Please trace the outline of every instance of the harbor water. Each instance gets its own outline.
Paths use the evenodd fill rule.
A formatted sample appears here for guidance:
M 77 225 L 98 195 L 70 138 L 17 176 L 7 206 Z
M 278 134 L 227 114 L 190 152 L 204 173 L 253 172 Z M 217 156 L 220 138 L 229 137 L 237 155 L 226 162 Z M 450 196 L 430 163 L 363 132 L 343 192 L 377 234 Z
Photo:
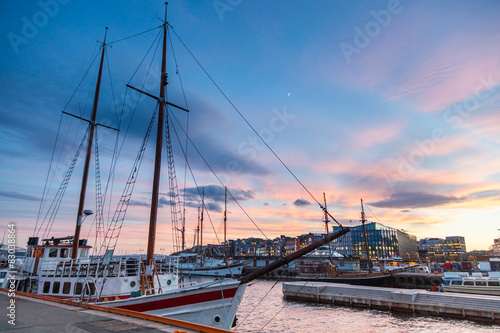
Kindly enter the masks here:
M 284 300 L 282 292 L 282 282 L 259 280 L 248 285 L 237 315 L 238 324 L 233 330 L 240 333 L 253 332 L 313 332 L 317 333 L 324 332 L 379 332 L 383 333 L 400 332 L 478 332 L 500 332 L 500 326 L 481 324 L 466 320 L 459 320 L 453 319 L 376 310 L 355 308 Z

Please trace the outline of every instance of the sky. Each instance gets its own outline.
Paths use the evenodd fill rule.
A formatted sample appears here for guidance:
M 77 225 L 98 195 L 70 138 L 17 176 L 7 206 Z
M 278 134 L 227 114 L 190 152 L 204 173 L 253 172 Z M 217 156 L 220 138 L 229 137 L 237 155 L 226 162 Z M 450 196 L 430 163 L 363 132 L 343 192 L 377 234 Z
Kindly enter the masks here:
M 205 188 L 205 242 L 221 242 L 225 185 L 230 193 L 227 204 L 228 238 L 294 236 L 311 232 L 324 232 L 322 205 L 324 192 L 329 213 L 342 225 L 359 225 L 362 198 L 368 220 L 406 231 L 420 239 L 428 237 L 465 236 L 467 250 L 488 249 L 500 235 L 500 30 L 498 1 L 262 1 L 237 0 L 171 1 L 168 6 L 169 37 L 167 55 L 168 101 L 188 109 L 189 113 L 171 107 L 170 120 L 177 186 L 186 215 L 186 242 L 192 247 L 201 199 L 196 185 Z M 62 201 L 53 201 L 84 135 L 87 124 L 60 111 L 88 119 L 91 112 L 101 46 L 107 26 L 106 51 L 97 118 L 98 126 L 99 160 L 105 226 L 111 221 L 157 102 L 126 87 L 126 83 L 158 96 L 160 53 L 157 38 L 164 14 L 164 2 L 43 0 L 1 3 L 0 22 L 2 56 L 0 60 L 0 230 L 15 222 L 17 246 L 25 246 L 28 236 L 63 237 L 74 233 L 84 153 L 80 154 Z M 139 171 L 117 245 L 118 253 L 145 252 L 151 192 L 154 128 Z M 164 169 L 162 179 L 156 253 L 173 252 L 168 172 Z M 97 212 L 93 159 L 85 207 Z M 82 237 L 88 237 L 92 246 L 96 231 L 95 214 L 84 220 Z M 119 152 L 117 161 L 112 160 L 113 151 Z M 190 143 L 186 144 L 185 132 L 189 133 Z

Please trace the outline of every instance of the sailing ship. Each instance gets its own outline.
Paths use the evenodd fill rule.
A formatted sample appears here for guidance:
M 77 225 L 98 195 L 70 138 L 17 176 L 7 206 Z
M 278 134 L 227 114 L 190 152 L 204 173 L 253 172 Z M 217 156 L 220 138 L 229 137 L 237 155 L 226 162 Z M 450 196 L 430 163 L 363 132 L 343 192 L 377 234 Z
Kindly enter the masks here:
M 392 275 L 386 270 L 382 270 L 378 267 L 373 267 L 373 263 L 370 254 L 367 234 L 365 226 L 366 218 L 363 202 L 361 198 L 361 220 L 363 229 L 364 243 L 364 247 L 367 258 L 367 270 L 361 270 L 359 259 L 340 258 L 341 255 L 336 252 L 332 252 L 331 245 L 329 242 L 328 255 L 326 259 L 323 251 L 323 256 L 306 255 L 302 260 L 297 261 L 295 274 L 298 280 L 344 283 L 354 285 L 379 286 L 390 286 Z M 326 214 L 324 221 L 327 234 L 328 234 L 328 226 L 329 220 Z M 342 265 L 344 269 L 339 269 L 338 265 Z M 345 270 L 348 266 L 352 269 L 349 271 Z M 326 208 L 326 197 L 324 204 Z
M 203 237 L 204 229 L 203 225 L 204 219 L 203 210 L 200 211 L 194 241 L 197 245 L 192 247 L 198 249 L 198 253 L 182 252 L 178 254 L 179 258 L 179 270 L 183 275 L 194 276 L 232 277 L 241 277 L 244 267 L 249 266 L 253 260 L 246 260 L 244 261 L 228 259 L 227 238 L 227 189 L 225 186 L 224 191 L 224 202 L 225 204 L 223 222 L 223 245 L 221 250 L 219 247 L 213 247 L 205 248 L 203 244 Z M 204 206 L 204 199 L 202 194 L 202 206 Z M 208 256 L 207 250 L 211 250 Z
M 212 257 L 201 259 L 197 254 L 188 254 L 179 257 L 180 261 L 178 266 L 179 270 L 183 275 L 225 277 L 239 277 L 242 275 L 244 267 L 249 266 L 254 260 L 236 261 L 225 259 L 219 259 Z
M 63 237 L 39 239 L 35 236 L 29 238 L 27 259 L 15 274 L 7 277 L 10 285 L 14 279 L 17 290 L 82 302 L 94 303 L 105 306 L 142 312 L 220 328 L 230 329 L 234 323 L 237 310 L 248 283 L 275 269 L 284 265 L 349 232 L 348 227 L 328 235 L 323 239 L 278 260 L 248 275 L 238 278 L 225 278 L 198 284 L 185 284 L 179 281 L 178 269 L 179 265 L 175 257 L 157 262 L 154 252 L 158 209 L 164 127 L 168 118 L 167 105 L 187 111 L 188 110 L 167 101 L 165 92 L 167 83 L 166 60 L 167 30 L 167 9 L 162 25 L 163 41 L 159 98 L 127 84 L 127 86 L 157 100 L 158 107 L 157 134 L 147 250 L 145 261 L 139 256 L 113 257 L 115 243 L 110 240 L 116 240 L 121 226 L 115 226 L 124 220 L 126 209 L 130 201 L 129 189 L 132 185 L 129 178 L 117 211 L 118 217 L 113 218 L 110 229 L 112 234 L 108 241 L 105 254 L 93 258 L 89 255 L 91 247 L 80 237 L 82 222 L 92 211 L 84 210 L 86 191 L 94 133 L 97 124 L 96 117 L 106 45 L 106 35 L 102 44 L 101 57 L 94 97 L 91 118 L 88 122 L 88 141 L 74 235 Z M 129 177 L 136 177 L 136 166 Z

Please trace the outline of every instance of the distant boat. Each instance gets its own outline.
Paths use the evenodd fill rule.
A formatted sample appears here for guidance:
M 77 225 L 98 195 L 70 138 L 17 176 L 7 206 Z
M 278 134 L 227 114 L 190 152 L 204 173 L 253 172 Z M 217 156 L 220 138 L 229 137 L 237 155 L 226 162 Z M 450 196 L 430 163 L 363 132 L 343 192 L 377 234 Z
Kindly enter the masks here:
M 220 259 L 212 257 L 207 257 L 205 254 L 205 249 L 203 246 L 203 234 L 204 230 L 203 225 L 203 209 L 199 213 L 199 219 L 195 237 L 195 241 L 199 242 L 195 245 L 199 249 L 199 253 L 188 253 L 182 252 L 177 255 L 179 258 L 179 263 L 178 268 L 181 273 L 186 276 L 201 276 L 224 277 L 239 277 L 242 275 L 244 267 L 250 265 L 253 260 L 240 261 L 227 259 L 228 252 L 226 248 L 227 240 L 227 188 L 225 188 L 224 230 L 223 249 L 223 253 L 216 251 L 218 257 L 222 257 L 225 259 Z M 204 199 L 202 195 L 202 207 L 204 205 L 203 201 Z
M 181 273 L 185 276 L 193 275 L 194 276 L 232 277 L 239 277 L 242 275 L 244 267 L 249 266 L 252 262 L 252 260 L 242 261 L 234 261 L 225 259 L 205 258 L 202 266 L 198 256 L 199 255 L 193 254 L 189 255 L 179 255 L 180 260 L 178 268 Z
M 337 252 L 332 250 L 330 245 L 322 247 L 316 251 L 316 255 L 311 253 L 295 264 L 295 275 L 297 279 L 304 280 L 328 282 L 352 284 L 353 285 L 380 286 L 389 286 L 391 283 L 391 274 L 386 271 L 381 271 L 378 267 L 374 267 L 369 254 L 369 250 L 366 233 L 364 226 L 366 220 L 363 205 L 363 200 L 361 200 L 361 220 L 363 224 L 363 229 L 365 241 L 364 245 L 368 260 L 368 271 L 360 270 L 358 258 L 356 265 L 352 264 L 352 260 L 346 260 Z M 328 218 L 325 214 L 325 227 L 328 234 Z M 341 271 L 336 263 L 344 265 Z M 350 265 L 351 271 L 345 269 L 345 265 Z M 326 208 L 326 198 L 324 194 L 325 200 L 324 204 Z
M 4 282 L 7 275 L 8 271 L 12 271 L 12 270 L 22 266 L 23 263 L 26 256 L 26 249 L 21 248 L 16 246 L 10 247 L 6 244 L 0 243 L 0 286 L 2 286 Z
M 371 272 L 358 270 L 346 271 L 339 271 L 337 265 L 331 263 L 328 259 L 319 261 L 303 259 L 297 262 L 295 266 L 296 279 L 307 281 L 317 281 L 337 283 L 343 283 L 355 285 L 378 286 L 389 286 L 391 281 L 391 274 L 384 272 Z
M 463 293 L 491 295 L 500 296 L 500 272 L 474 273 L 470 274 L 467 272 L 444 272 L 443 285 L 445 291 L 448 292 Z

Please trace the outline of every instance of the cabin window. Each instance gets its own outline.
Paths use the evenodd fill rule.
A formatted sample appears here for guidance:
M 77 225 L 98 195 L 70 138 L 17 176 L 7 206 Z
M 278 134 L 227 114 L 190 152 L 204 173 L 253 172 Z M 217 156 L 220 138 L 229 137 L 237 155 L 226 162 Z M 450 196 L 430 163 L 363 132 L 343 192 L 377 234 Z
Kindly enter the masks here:
M 474 285 L 474 281 L 465 280 L 463 284 L 466 285 Z
M 476 280 L 476 286 L 486 286 L 486 281 L 484 280 Z
M 460 280 L 452 280 L 451 283 L 453 285 L 462 285 L 462 281 Z
M 95 293 L 96 287 L 95 289 L 95 284 L 92 282 L 86 285 L 85 291 L 85 295 L 89 295 L 89 291 L 90 291 L 90 295 L 94 295 Z
M 57 257 L 57 255 L 58 249 L 56 248 L 51 248 L 49 251 L 48 257 Z
M 80 295 L 82 292 L 82 286 L 83 286 L 81 282 L 79 282 L 75 284 L 74 294 L 76 295 Z
M 84 258 L 88 256 L 88 249 L 81 249 L 80 256 L 80 258 Z
M 58 294 L 60 289 L 60 282 L 54 282 L 52 290 L 53 295 L 54 294 Z
M 71 282 L 64 282 L 63 287 L 63 294 L 69 294 L 70 292 L 71 286 Z
M 488 285 L 491 286 L 500 286 L 500 281 L 488 281 Z
M 63 258 L 67 258 L 68 256 L 69 249 L 66 248 L 62 248 L 60 252 L 60 257 Z
M 51 282 L 47 281 L 45 283 L 44 281 L 43 289 L 43 293 L 45 294 L 49 293 L 50 289 L 50 283 Z
M 443 280 L 443 285 L 450 285 L 450 281 L 448 280 Z

